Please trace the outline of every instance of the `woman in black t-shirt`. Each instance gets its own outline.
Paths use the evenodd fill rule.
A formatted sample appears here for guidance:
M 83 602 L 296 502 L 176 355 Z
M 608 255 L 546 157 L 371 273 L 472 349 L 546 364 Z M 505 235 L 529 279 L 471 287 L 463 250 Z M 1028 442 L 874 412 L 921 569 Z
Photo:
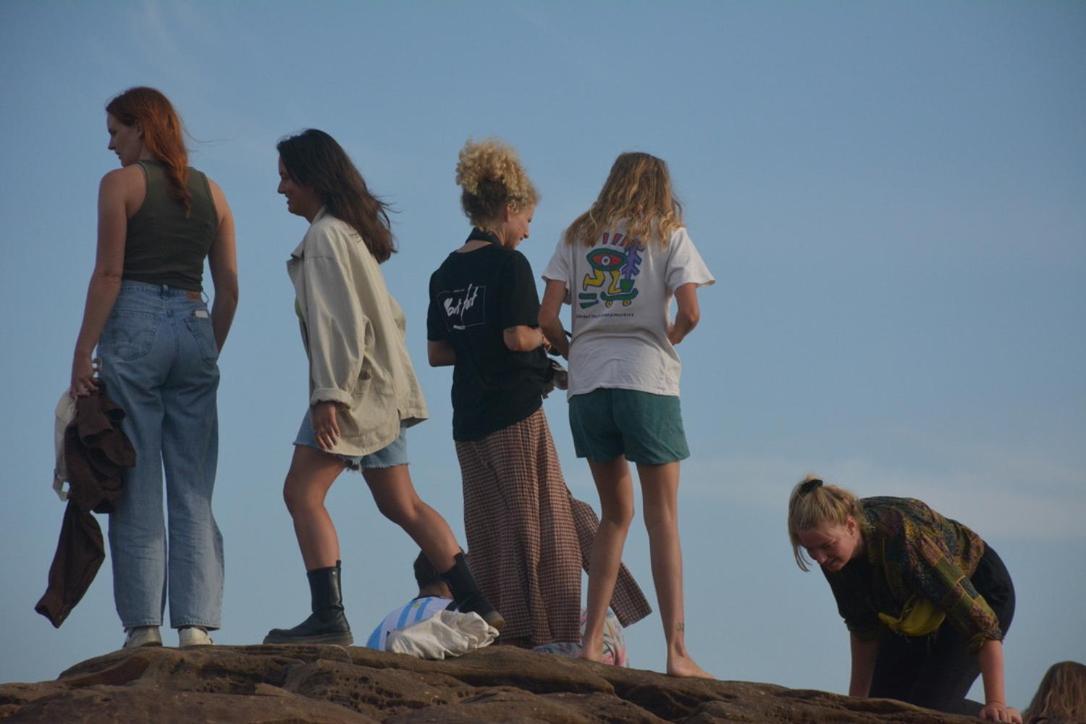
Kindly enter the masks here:
M 466 535 L 474 571 L 481 589 L 506 618 L 502 642 L 531 647 L 558 642 L 580 642 L 581 571 L 599 520 L 589 506 L 573 499 L 565 485 L 541 402 L 551 372 L 538 322 L 538 296 L 530 263 L 516 248 L 527 237 L 538 195 L 512 148 L 493 140 L 479 143 L 468 142 L 460 153 L 457 175 L 463 209 L 474 226 L 466 242 L 449 256 L 431 278 L 428 323 L 428 352 L 431 366 L 453 365 L 453 434 L 463 478 Z M 626 626 L 649 614 L 649 604 L 625 570 L 612 603 L 621 622 Z

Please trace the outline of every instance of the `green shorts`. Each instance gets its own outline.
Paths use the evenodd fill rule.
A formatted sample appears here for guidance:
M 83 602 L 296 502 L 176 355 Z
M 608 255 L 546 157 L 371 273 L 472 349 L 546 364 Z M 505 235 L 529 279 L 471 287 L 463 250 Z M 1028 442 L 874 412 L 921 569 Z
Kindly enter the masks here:
M 677 461 L 690 457 L 682 422 L 679 397 L 618 388 L 599 388 L 589 393 L 576 395 L 569 399 L 569 419 L 577 456 L 597 462 L 607 462 L 623 454 L 631 462 L 643 464 L 663 464 Z

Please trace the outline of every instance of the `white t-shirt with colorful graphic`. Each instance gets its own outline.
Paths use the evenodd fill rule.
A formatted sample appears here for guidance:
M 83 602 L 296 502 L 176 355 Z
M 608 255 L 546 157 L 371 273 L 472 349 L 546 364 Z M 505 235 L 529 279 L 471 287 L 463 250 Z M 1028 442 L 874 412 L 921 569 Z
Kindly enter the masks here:
M 674 347 L 667 339 L 669 308 L 675 290 L 685 284 L 709 285 L 716 282 L 683 226 L 674 230 L 666 247 L 657 241 L 628 240 L 625 235 L 625 224 L 619 224 L 603 233 L 593 246 L 569 245 L 560 240 L 543 276 L 547 280 L 560 281 L 566 284 L 566 302 L 572 306 L 572 338 L 569 362 L 569 396 L 587 393 L 599 388 L 632 389 L 660 395 L 678 396 L 681 363 Z

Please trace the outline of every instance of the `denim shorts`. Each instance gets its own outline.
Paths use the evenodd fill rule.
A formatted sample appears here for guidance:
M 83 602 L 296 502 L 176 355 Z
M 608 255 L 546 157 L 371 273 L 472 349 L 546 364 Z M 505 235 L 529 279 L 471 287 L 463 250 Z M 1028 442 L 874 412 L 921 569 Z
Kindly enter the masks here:
M 631 462 L 651 465 L 675 462 L 690 456 L 682 422 L 679 397 L 660 395 L 634 390 L 611 388 L 599 388 L 588 393 L 575 395 L 569 399 L 569 419 L 577 456 L 598 462 L 607 462 L 623 454 Z
M 399 435 L 391 444 L 375 452 L 362 456 L 334 455 L 345 463 L 351 470 L 362 470 L 387 468 L 408 464 L 405 428 L 401 426 Z M 302 445 L 324 451 L 317 442 L 312 424 L 310 411 L 307 411 L 300 426 L 294 445 Z

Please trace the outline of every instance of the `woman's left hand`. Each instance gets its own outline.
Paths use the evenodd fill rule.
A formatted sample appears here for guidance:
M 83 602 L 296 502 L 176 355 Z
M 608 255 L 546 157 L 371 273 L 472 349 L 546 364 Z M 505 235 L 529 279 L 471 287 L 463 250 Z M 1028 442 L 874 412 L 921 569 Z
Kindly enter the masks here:
M 999 722 L 1010 722 L 1014 724 L 1022 724 L 1022 718 L 1017 709 L 998 702 L 994 702 L 985 705 L 978 716 L 983 720 Z
M 311 413 L 312 422 L 317 442 L 323 450 L 330 451 L 338 442 L 340 435 L 337 417 L 337 403 L 330 401 L 322 401 L 313 406 Z
M 96 378 L 97 370 L 96 362 L 89 353 L 81 353 L 77 351 L 73 356 L 73 360 L 69 393 L 72 398 L 89 395 L 97 389 L 97 382 Z

